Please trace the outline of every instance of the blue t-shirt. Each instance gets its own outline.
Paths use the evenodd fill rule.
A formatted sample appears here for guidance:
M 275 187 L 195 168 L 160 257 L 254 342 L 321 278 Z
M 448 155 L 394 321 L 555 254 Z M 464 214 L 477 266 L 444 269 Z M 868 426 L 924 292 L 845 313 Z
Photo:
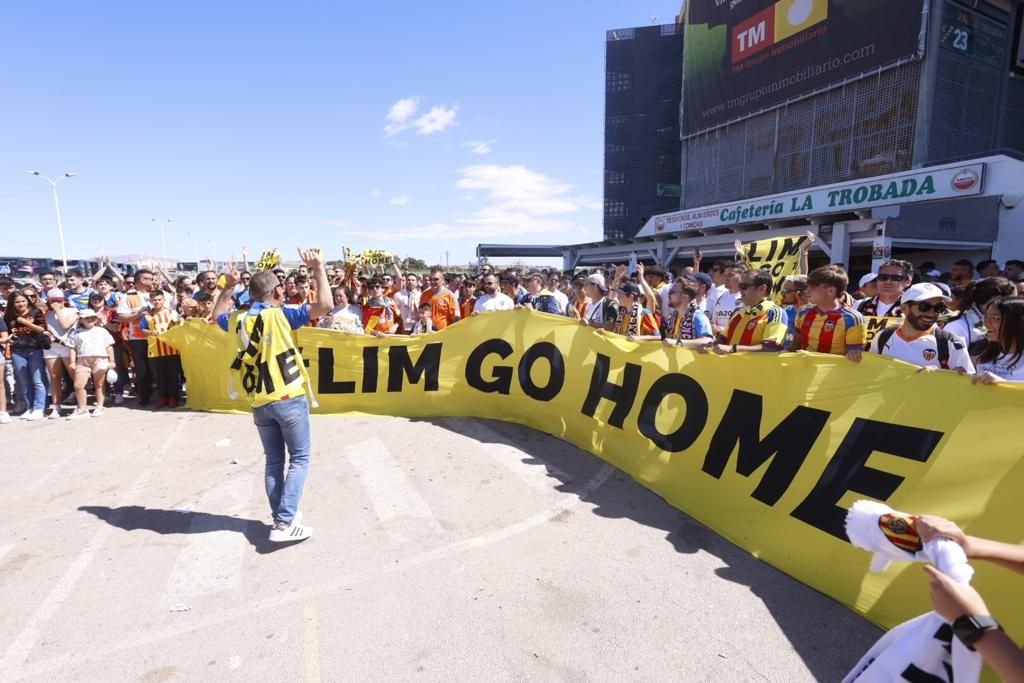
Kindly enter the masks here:
M 309 324 L 311 321 L 307 304 L 304 303 L 300 305 L 284 305 L 280 307 L 286 319 L 293 330 L 298 329 Z M 231 313 L 226 313 L 218 316 L 217 323 L 223 331 L 227 332 Z M 247 310 L 247 315 L 255 315 L 265 308 L 271 307 L 262 302 L 256 302 Z
M 698 310 L 693 318 L 693 325 L 694 339 L 698 339 L 706 337 L 714 338 L 710 319 L 706 311 Z
M 75 306 L 77 310 L 81 311 L 89 308 L 89 297 L 96 291 L 91 288 L 87 288 L 81 293 L 75 293 L 70 290 L 65 290 L 65 296 L 68 302 Z

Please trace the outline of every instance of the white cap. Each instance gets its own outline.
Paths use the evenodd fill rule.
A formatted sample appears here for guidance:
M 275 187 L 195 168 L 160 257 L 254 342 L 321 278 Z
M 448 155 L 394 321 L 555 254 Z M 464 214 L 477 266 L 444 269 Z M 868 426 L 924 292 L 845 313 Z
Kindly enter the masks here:
M 927 300 L 937 298 L 950 302 L 951 298 L 944 293 L 945 292 L 933 283 L 924 282 L 913 285 L 903 292 L 900 300 L 904 303 Z
M 586 281 L 591 284 L 596 285 L 602 292 L 607 292 L 608 290 L 605 279 L 603 275 L 599 273 L 595 273 L 588 276 Z
M 925 275 L 929 277 L 934 277 L 939 278 L 942 274 L 940 271 L 936 270 L 931 270 L 925 273 Z
M 877 279 L 877 274 L 873 273 L 869 273 L 861 277 L 859 284 L 859 289 L 864 287 L 871 282 Z
M 90 308 L 91 309 L 86 309 L 82 310 L 79 314 L 80 319 L 90 318 L 94 318 L 98 317 L 96 311 Z

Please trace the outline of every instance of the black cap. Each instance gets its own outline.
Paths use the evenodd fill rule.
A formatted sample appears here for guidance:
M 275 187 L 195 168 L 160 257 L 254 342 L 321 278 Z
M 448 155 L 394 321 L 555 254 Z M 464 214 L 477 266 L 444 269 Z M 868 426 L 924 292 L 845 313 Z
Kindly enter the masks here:
M 639 297 L 641 293 L 641 289 L 638 284 L 632 281 L 624 281 L 617 289 L 617 291 L 634 298 Z

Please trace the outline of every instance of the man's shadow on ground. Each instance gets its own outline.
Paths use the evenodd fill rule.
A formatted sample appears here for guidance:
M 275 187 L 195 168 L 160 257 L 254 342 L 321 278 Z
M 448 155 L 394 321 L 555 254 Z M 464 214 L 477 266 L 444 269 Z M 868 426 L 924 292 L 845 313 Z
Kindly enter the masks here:
M 202 512 L 170 510 L 132 506 L 112 508 L 104 506 L 80 506 L 78 510 L 86 512 L 111 525 L 127 531 L 144 530 L 163 535 L 208 533 L 218 531 L 229 531 L 242 534 L 258 554 L 268 554 L 295 544 L 291 543 L 271 543 L 269 539 L 270 525 L 262 521 Z

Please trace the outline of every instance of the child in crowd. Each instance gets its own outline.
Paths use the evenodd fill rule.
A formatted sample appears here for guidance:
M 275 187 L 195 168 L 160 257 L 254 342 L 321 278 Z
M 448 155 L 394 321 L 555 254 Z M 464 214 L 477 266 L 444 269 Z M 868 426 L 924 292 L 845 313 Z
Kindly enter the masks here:
M 182 318 L 176 312 L 165 305 L 165 297 L 162 291 L 155 289 L 150 294 L 150 312 L 142 318 L 140 326 L 142 331 L 148 338 L 148 358 L 153 367 L 157 385 L 158 397 L 157 409 L 168 407 L 177 407 L 180 388 L 181 364 L 179 351 L 159 339 L 169 328 L 180 323 Z
M 423 334 L 427 334 L 433 332 L 433 323 L 431 315 L 432 308 L 429 302 L 420 305 L 418 309 L 418 319 L 411 332 L 412 335 Z
M 77 406 L 66 419 L 71 420 L 88 417 L 86 387 L 90 378 L 93 380 L 95 391 L 95 407 L 92 413 L 93 418 L 104 415 L 105 383 L 108 371 L 114 366 L 114 339 L 102 325 L 96 311 L 90 308 L 82 311 L 79 316 L 79 328 L 71 335 L 70 366 L 74 374 L 74 388 Z

